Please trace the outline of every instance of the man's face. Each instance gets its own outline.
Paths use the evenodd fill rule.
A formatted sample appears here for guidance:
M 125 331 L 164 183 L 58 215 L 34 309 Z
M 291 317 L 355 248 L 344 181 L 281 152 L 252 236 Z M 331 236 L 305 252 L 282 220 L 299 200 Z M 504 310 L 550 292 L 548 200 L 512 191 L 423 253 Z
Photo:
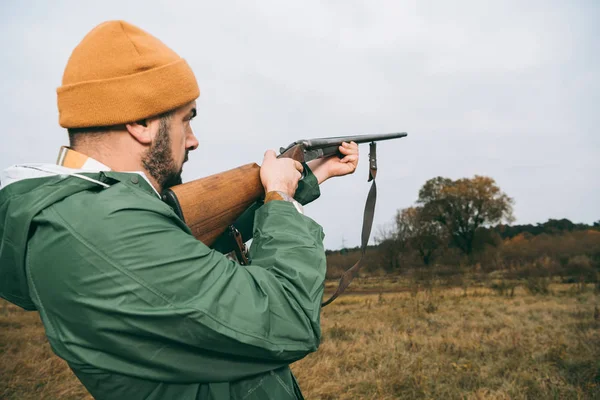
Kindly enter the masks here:
M 157 182 L 163 190 L 182 183 L 181 177 L 183 164 L 188 160 L 188 152 L 197 148 L 198 142 L 192 131 L 191 124 L 191 120 L 196 116 L 196 102 L 194 101 L 175 110 L 167 117 L 160 118 L 159 122 L 158 131 L 150 147 L 144 156 L 142 162 L 147 171 Z

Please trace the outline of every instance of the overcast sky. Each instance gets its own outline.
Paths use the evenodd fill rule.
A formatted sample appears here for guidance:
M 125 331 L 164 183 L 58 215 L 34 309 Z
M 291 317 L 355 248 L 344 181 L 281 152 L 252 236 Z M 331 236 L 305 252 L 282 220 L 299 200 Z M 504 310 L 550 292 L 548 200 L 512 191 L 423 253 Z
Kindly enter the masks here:
M 438 176 L 455 178 L 490 175 L 515 202 L 516 223 L 536 223 L 559 217 L 587 223 L 600 220 L 600 1 L 295 1 L 96 1 L 3 1 L 0 6 L 0 116 L 3 122 L 0 132 L 0 168 L 27 162 L 55 162 L 59 147 L 67 142 L 66 131 L 59 127 L 55 93 L 70 53 L 87 32 L 103 21 L 121 18 L 153 34 L 185 58 L 195 72 L 201 91 L 194 128 L 201 147 L 191 155 L 183 173 L 186 181 L 226 170 L 250 162 L 260 162 L 265 149 L 283 146 L 302 138 L 408 131 L 408 138 L 379 144 L 378 200 L 374 230 L 392 220 L 396 210 L 413 205 L 425 180 Z M 327 249 L 359 245 L 363 206 L 369 187 L 366 181 L 368 145 L 362 145 L 360 166 L 354 176 L 325 182 L 320 200 L 306 207 L 306 212 L 325 228 Z

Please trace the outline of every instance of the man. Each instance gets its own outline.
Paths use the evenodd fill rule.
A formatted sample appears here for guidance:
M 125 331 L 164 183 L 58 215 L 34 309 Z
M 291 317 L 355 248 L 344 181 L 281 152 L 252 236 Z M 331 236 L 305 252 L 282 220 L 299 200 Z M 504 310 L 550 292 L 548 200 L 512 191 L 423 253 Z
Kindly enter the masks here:
M 319 196 L 318 184 L 329 178 L 353 172 L 359 159 L 356 143 L 341 145 L 342 159 L 335 157 L 304 166 L 290 159 L 276 159 L 274 151 L 266 151 L 260 175 L 267 196 L 253 217 L 252 265 L 243 267 L 196 240 L 185 225 L 158 195 L 163 189 L 181 182 L 181 171 L 188 154 L 199 145 L 189 123 L 196 114 L 197 82 L 187 63 L 155 37 L 123 21 L 108 21 L 93 29 L 74 50 L 65 69 L 62 86 L 57 89 L 60 125 L 68 129 L 71 147 L 61 149 L 58 165 L 33 164 L 11 167 L 3 173 L 0 194 L 0 296 L 26 309 L 39 311 L 52 350 L 66 362 L 94 397 L 101 399 L 293 399 L 303 398 L 288 365 L 318 348 L 320 337 L 320 305 L 326 268 L 321 227 L 285 199 L 294 196 L 304 204 Z M 298 182 L 303 169 L 307 177 Z

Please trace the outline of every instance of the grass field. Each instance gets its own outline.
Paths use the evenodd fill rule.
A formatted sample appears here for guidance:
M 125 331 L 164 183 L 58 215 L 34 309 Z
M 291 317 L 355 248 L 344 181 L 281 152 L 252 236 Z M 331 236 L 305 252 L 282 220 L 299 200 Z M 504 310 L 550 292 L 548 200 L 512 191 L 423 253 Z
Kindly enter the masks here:
M 430 288 L 426 291 L 418 290 L 401 281 L 387 280 L 375 285 L 371 279 L 352 283 L 356 293 L 343 296 L 322 311 L 323 340 L 319 351 L 292 365 L 306 399 L 600 399 L 600 296 L 591 289 L 563 284 L 552 284 L 550 294 L 533 296 L 518 285 L 510 297 L 500 296 L 497 291 L 485 288 Z M 27 313 L 2 301 L 0 305 L 0 399 L 85 399 L 90 398 L 65 364 L 51 353 L 37 313 Z

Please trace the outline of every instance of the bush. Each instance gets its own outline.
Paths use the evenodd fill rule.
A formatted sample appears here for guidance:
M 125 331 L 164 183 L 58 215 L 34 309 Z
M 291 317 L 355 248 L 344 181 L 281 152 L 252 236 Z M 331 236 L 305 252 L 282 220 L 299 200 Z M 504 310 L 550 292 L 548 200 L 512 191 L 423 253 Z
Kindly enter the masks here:
M 588 282 L 596 282 L 596 272 L 591 259 L 585 255 L 578 255 L 573 257 L 569 258 L 565 268 L 565 274 L 566 274 L 577 279 L 575 280 L 581 283 Z
M 506 280 L 502 280 L 499 282 L 493 282 L 490 286 L 491 289 L 495 291 L 498 296 L 514 297 L 516 284 L 515 282 Z
M 549 287 L 550 283 L 550 279 L 545 277 L 538 277 L 532 276 L 526 279 L 526 287 L 529 292 L 534 295 L 540 294 L 544 295 L 550 293 Z

